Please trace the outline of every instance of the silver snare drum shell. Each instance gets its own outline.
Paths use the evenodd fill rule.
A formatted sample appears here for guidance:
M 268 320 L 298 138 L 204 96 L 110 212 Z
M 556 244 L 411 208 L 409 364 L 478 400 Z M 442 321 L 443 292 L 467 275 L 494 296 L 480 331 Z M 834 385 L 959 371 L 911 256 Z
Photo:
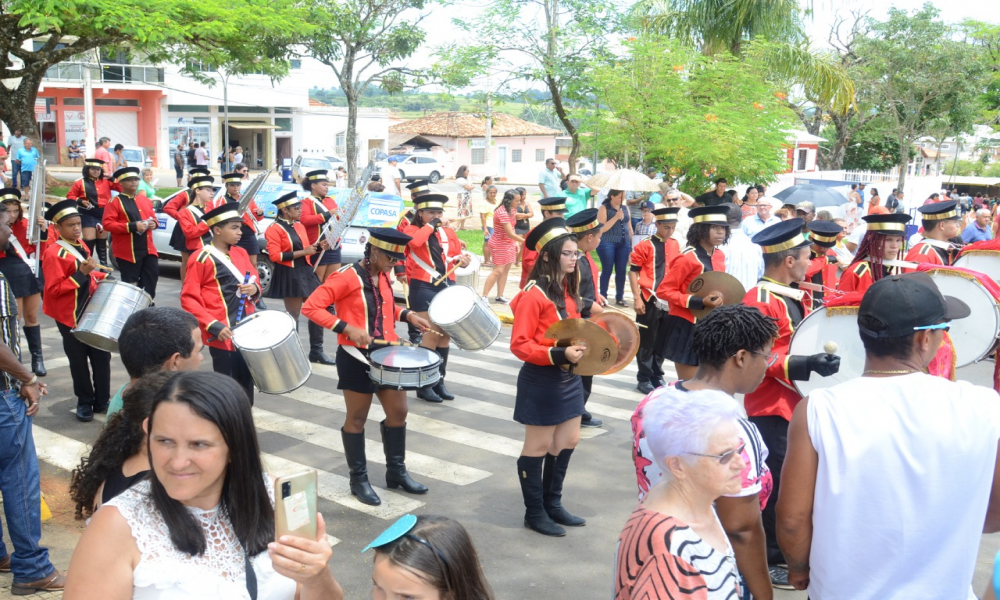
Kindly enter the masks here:
M 75 337 L 83 343 L 98 349 L 113 352 L 118 352 L 118 339 L 126 321 L 133 314 L 148 307 L 152 302 L 152 298 L 142 289 L 133 285 L 119 281 L 104 280 L 99 283 L 94 294 L 90 299 L 72 332 Z
M 467 286 L 475 290 L 480 289 L 479 280 L 479 272 L 481 264 L 479 257 L 475 255 L 471 255 L 469 265 L 465 267 L 459 267 L 455 270 L 456 284 Z
M 369 356 L 370 365 L 369 377 L 375 384 L 403 390 L 414 390 L 435 385 L 439 381 L 441 358 L 437 353 L 423 347 L 391 346 L 372 351 Z
M 304 385 L 311 375 L 311 367 L 299 343 L 295 327 L 295 321 L 286 312 L 275 310 L 267 310 L 257 312 L 247 317 L 232 329 L 234 347 L 240 352 L 247 364 L 257 388 L 263 393 L 280 394 L 290 392 Z
M 499 336 L 502 327 L 499 319 L 486 302 L 476 291 L 469 287 L 455 285 L 437 293 L 430 304 L 428 314 L 432 322 L 448 335 L 459 348 L 471 351 L 487 349 Z

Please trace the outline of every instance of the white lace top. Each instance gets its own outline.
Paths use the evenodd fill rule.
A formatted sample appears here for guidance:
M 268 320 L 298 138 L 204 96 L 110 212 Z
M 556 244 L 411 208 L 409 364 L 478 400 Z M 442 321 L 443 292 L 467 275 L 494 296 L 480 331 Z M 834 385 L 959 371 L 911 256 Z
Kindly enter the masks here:
M 207 511 L 191 507 L 187 508 L 201 524 L 207 541 L 205 554 L 198 556 L 191 556 L 176 549 L 171 541 L 167 526 L 154 505 L 150 492 L 150 481 L 143 481 L 108 502 L 105 506 L 115 506 L 128 523 L 141 555 L 140 561 L 133 573 L 133 600 L 249 600 L 249 594 L 246 587 L 244 554 L 227 518 L 217 508 Z M 257 579 L 257 600 L 292 600 L 297 586 L 294 581 L 275 572 L 266 550 L 253 558 L 252 563 Z M 266 478 L 269 496 L 274 496 L 270 478 Z

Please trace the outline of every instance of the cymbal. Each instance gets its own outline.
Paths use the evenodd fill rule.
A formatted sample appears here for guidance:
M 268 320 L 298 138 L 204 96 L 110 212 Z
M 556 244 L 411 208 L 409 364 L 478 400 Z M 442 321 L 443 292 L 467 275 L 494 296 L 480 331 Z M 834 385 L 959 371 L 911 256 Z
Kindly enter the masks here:
M 723 305 L 728 305 L 741 303 L 747 291 L 738 279 L 727 273 L 720 271 L 709 271 L 695 278 L 688 287 L 688 293 L 701 298 L 708 296 L 712 292 L 721 292 L 723 299 Z M 691 309 L 691 313 L 697 318 L 702 318 L 710 312 L 711 308 Z
M 625 368 L 635 356 L 639 347 L 639 329 L 635 322 L 625 314 L 614 312 L 604 312 L 604 313 L 592 316 L 590 320 L 610 332 L 617 343 L 618 357 L 614 364 L 606 371 L 599 374 L 606 375 L 615 373 Z
M 567 347 L 573 345 L 585 345 L 584 357 L 571 369 L 573 373 L 585 376 L 596 375 L 604 372 L 616 364 L 618 356 L 618 348 L 617 343 L 611 333 L 595 323 L 581 318 L 562 320 L 552 324 L 545 333 L 545 338 L 556 340 L 556 347 Z M 570 365 L 563 365 L 562 369 L 569 370 Z

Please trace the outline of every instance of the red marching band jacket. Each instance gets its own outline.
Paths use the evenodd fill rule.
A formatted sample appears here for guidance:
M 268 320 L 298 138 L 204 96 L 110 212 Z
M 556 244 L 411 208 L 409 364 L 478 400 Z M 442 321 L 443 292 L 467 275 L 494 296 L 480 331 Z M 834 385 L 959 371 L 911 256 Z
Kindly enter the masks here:
M 954 259 L 950 260 L 943 260 L 939 251 L 932 245 L 924 241 L 922 241 L 909 250 L 905 258 L 906 261 L 920 263 L 925 263 L 934 265 L 949 266 L 952 264 Z M 907 272 L 912 272 L 912 269 L 908 269 Z
M 163 211 L 176 220 L 185 237 L 185 245 L 189 252 L 195 252 L 211 241 L 210 227 L 202 220 L 203 213 L 212 208 L 201 209 L 189 203 L 187 191 L 182 190 L 164 202 Z
M 342 267 L 317 288 L 303 304 L 302 313 L 312 321 L 338 334 L 338 343 L 343 346 L 358 346 L 343 333 L 348 324 L 366 331 L 374 338 L 390 342 L 398 340 L 394 323 L 405 319 L 409 310 L 395 304 L 390 277 L 385 273 L 378 273 L 380 311 L 381 321 L 375 321 L 375 307 L 368 304 L 365 293 L 367 285 L 360 262 Z M 336 315 L 330 313 L 326 309 L 332 305 L 336 307 Z
M 294 268 L 293 252 L 304 249 L 308 245 L 306 229 L 300 222 L 291 223 L 279 218 L 274 221 L 265 232 L 266 246 L 268 256 L 272 262 L 290 268 Z M 305 256 L 306 263 L 312 265 L 312 256 Z
M 112 252 L 115 258 L 127 262 L 136 263 L 136 257 L 144 255 L 137 245 L 144 244 L 146 248 L 145 254 L 158 256 L 153 240 L 153 232 L 156 228 L 147 228 L 144 234 L 139 234 L 137 230 L 137 221 L 157 220 L 152 204 L 146 195 L 141 190 L 131 202 L 126 201 L 127 197 L 121 193 L 110 202 L 105 209 L 102 225 L 112 236 L 111 240 Z
M 698 258 L 694 247 L 688 246 L 670 262 L 669 269 L 659 289 L 664 295 L 659 299 L 668 303 L 670 315 L 681 317 L 692 323 L 697 322 L 690 308 L 701 308 L 701 299 L 686 292 L 692 281 L 705 272 L 704 266 Z M 715 249 L 711 257 L 712 271 L 725 271 L 725 257 L 721 251 Z
M 232 341 L 211 340 L 225 328 L 235 326 L 240 304 L 244 304 L 243 318 L 255 312 L 254 300 L 262 293 L 256 271 L 245 250 L 237 246 L 231 246 L 228 260 L 239 274 L 239 278 L 225 263 L 225 255 L 220 251 L 214 251 L 207 246 L 191 256 L 188 263 L 181 293 L 181 307 L 197 318 L 204 345 L 234 352 Z M 250 282 L 257 286 L 257 292 L 244 300 L 237 287 L 243 284 L 246 272 L 250 272 Z
M 844 292 L 858 292 L 863 294 L 869 287 L 874 284 L 874 279 L 872 275 L 872 267 L 869 260 L 864 260 L 851 266 L 842 273 L 837 289 Z M 889 274 L 897 273 L 898 268 L 893 267 L 888 270 Z
M 262 213 L 259 217 L 256 213 L 259 208 L 256 204 L 255 200 L 251 199 L 248 205 L 247 210 L 242 216 L 242 224 L 252 230 L 256 230 L 255 224 L 264 218 Z M 233 198 L 226 193 L 213 200 L 208 210 L 213 210 L 218 207 L 228 203 L 239 203 L 239 200 Z
M 412 237 L 405 250 L 407 278 L 410 282 L 416 280 L 431 283 L 448 271 L 453 263 L 455 258 L 461 255 L 461 244 L 454 230 L 450 228 L 441 226 L 436 230 L 430 225 L 416 226 L 411 224 L 406 227 L 404 233 Z M 443 256 L 438 256 L 444 264 L 444 271 L 440 271 L 436 277 L 419 265 L 418 261 L 432 268 L 437 270 L 431 255 L 430 235 L 436 235 Z M 448 277 L 450 281 L 455 281 L 455 276 L 453 272 Z
M 638 272 L 638 282 L 644 302 L 648 302 L 651 295 L 655 294 L 659 298 L 664 301 L 663 286 L 670 263 L 680 254 L 679 243 L 674 238 L 669 238 L 665 241 L 661 240 L 656 234 L 638 243 L 632 250 L 629 260 L 631 272 Z
M 337 206 L 336 202 L 330 197 L 325 197 L 321 199 L 314 196 L 309 196 L 302 199 L 302 211 L 299 223 L 301 223 L 305 230 L 308 237 L 308 245 L 316 244 L 324 226 L 332 216 L 332 212 L 336 210 Z
M 838 271 L 837 256 L 833 249 L 827 249 L 824 254 L 818 254 L 810 248 L 811 256 L 810 262 L 805 274 L 805 281 L 811 283 L 824 286 L 832 290 L 836 289 L 838 284 L 837 269 Z M 821 303 L 826 291 L 817 293 L 810 291 L 806 291 L 806 298 L 802 301 L 814 309 L 818 308 Z
M 79 266 L 91 256 L 86 244 L 67 242 L 84 260 L 82 261 L 60 244 L 53 242 L 46 251 L 42 265 L 45 283 L 43 309 L 44 314 L 69 327 L 76 327 L 78 319 L 91 296 L 96 290 L 98 283 L 108 275 L 96 269 L 88 275 L 79 270 Z
M 526 248 L 528 247 L 522 245 L 521 261 L 522 269 L 520 283 L 520 288 L 524 289 L 528 282 L 535 263 L 537 262 L 539 252 Z M 531 229 L 526 235 L 525 233 L 525 239 L 531 233 Z
M 570 364 L 565 355 L 565 348 L 555 348 L 555 341 L 544 337 L 545 332 L 554 323 L 565 318 L 580 318 L 580 312 L 574 300 L 567 294 L 565 298 L 565 316 L 561 316 L 556 306 L 538 286 L 532 281 L 510 301 L 510 305 L 514 315 L 514 322 L 510 345 L 512 353 L 520 360 L 542 366 Z
M 97 201 L 96 208 L 103 208 L 112 200 L 111 191 L 121 192 L 121 186 L 117 183 L 105 178 L 94 180 L 87 178 L 81 178 L 74 182 L 66 196 L 68 200 L 74 200 L 79 203 L 82 200 L 86 200 L 94 204 L 95 195 Z M 92 183 L 93 187 L 88 195 L 88 183 Z
M 756 307 L 766 316 L 775 319 L 778 329 L 778 336 L 773 345 L 772 350 L 778 357 L 774 364 L 768 367 L 764 379 L 755 391 L 745 396 L 744 403 L 748 416 L 754 417 L 765 416 L 779 416 L 790 422 L 794 408 L 802 398 L 789 377 L 789 350 L 791 339 L 797 325 L 792 323 L 785 298 L 767 289 L 767 284 L 760 284 L 748 291 L 743 300 L 744 305 Z M 811 311 L 811 306 L 803 294 L 802 306 L 804 319 Z M 772 284 L 776 287 L 785 287 L 780 284 Z
M 15 236 L 26 254 L 22 259 L 28 259 L 36 250 L 35 246 L 28 242 L 27 233 L 27 220 L 22 217 L 16 222 L 9 225 L 12 231 L 13 236 Z M 6 251 L 0 251 L 0 258 L 11 256 L 19 256 L 12 242 Z M 47 236 L 47 231 L 43 231 L 41 234 L 42 243 L 39 245 L 45 246 L 44 242 Z

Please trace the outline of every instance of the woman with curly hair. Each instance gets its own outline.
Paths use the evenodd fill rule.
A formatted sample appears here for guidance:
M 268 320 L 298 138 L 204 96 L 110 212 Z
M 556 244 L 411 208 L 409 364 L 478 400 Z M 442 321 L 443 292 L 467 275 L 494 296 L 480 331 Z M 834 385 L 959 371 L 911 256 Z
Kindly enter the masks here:
M 70 494 L 76 505 L 75 516 L 78 520 L 89 519 L 99 507 L 145 478 L 149 471 L 149 461 L 146 449 L 146 436 L 143 426 L 157 393 L 163 385 L 174 373 L 168 371 L 152 373 L 143 377 L 130 386 L 123 394 L 123 410 L 110 416 L 104 429 L 92 448 L 90 454 L 82 459 L 79 467 L 73 470 L 71 477 Z

